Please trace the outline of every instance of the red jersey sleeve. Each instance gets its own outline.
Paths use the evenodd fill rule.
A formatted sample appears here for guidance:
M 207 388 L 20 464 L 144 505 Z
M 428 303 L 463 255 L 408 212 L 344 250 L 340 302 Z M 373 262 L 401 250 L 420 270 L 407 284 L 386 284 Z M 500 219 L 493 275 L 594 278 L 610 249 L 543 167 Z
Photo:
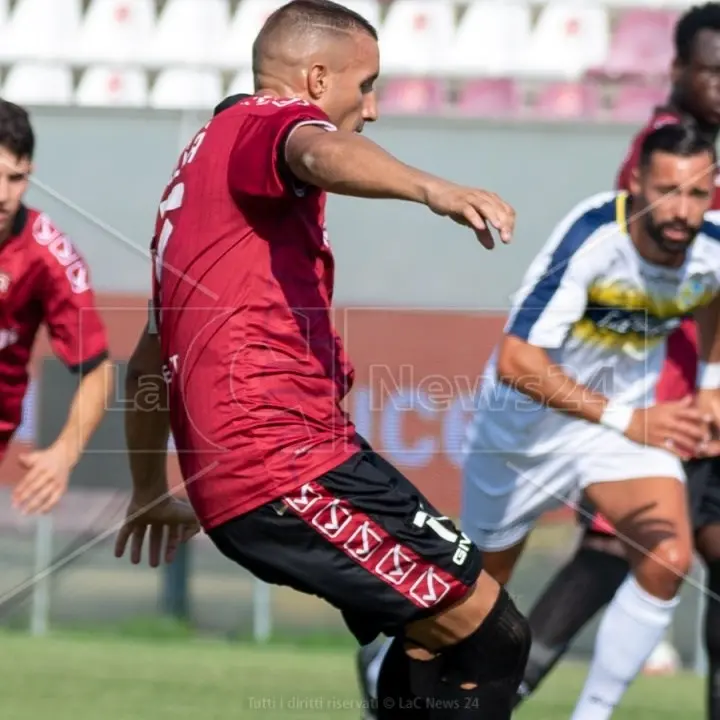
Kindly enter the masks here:
M 642 145 L 646 136 L 656 129 L 668 124 L 672 124 L 680 122 L 680 118 L 675 114 L 670 112 L 662 112 L 655 115 L 649 124 L 636 134 L 631 144 L 627 154 L 620 168 L 616 181 L 616 186 L 618 190 L 628 190 L 631 176 L 634 169 L 638 164 Z
M 42 249 L 45 274 L 42 297 L 44 320 L 48 330 L 52 348 L 57 357 L 73 372 L 89 372 L 109 356 L 106 330 L 98 312 L 87 266 L 84 260 L 67 238 L 62 238 L 63 242 Z
M 245 117 L 231 151 L 228 169 L 228 183 L 233 196 L 278 199 L 295 194 L 302 195 L 302 185 L 295 182 L 285 166 L 284 147 L 291 132 L 298 127 L 308 124 L 317 125 L 330 131 L 337 130 L 324 112 L 317 107 L 300 99 L 285 99 L 253 98 L 247 102 L 255 102 L 258 106 Z

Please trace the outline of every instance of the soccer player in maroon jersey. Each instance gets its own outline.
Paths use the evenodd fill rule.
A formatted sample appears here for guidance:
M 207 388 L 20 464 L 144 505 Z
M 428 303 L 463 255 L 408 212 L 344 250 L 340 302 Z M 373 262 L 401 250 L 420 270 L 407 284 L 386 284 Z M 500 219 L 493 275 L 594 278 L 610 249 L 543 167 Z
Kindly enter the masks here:
M 32 166 L 35 138 L 27 112 L 15 104 L 0 99 L 0 459 L 5 452 L 21 420 L 22 405 L 29 381 L 28 364 L 40 325 L 46 324 L 53 351 L 68 368 L 81 377 L 66 423 L 55 442 L 50 447 L 21 455 L 20 460 L 26 471 L 12 493 L 14 505 L 26 513 L 49 511 L 65 493 L 71 473 L 92 433 L 102 418 L 112 383 L 112 375 L 105 329 L 96 309 L 87 266 L 68 238 L 57 229 L 46 214 L 22 203 Z
M 168 430 L 172 429 L 188 496 L 199 523 L 221 552 L 263 580 L 322 597 L 342 611 L 349 629 L 362 644 L 383 632 L 395 637 L 380 680 L 380 717 L 406 714 L 432 718 L 442 709 L 443 717 L 507 720 L 530 646 L 526 623 L 507 594 L 482 569 L 479 551 L 398 471 L 361 440 L 340 403 L 353 383 L 353 370 L 330 320 L 334 265 L 324 219 L 326 193 L 413 201 L 474 230 L 482 245 L 492 247 L 491 224 L 507 242 L 515 225 L 513 209 L 492 193 L 453 184 L 403 164 L 358 133 L 377 116 L 374 84 L 379 72 L 377 32 L 363 17 L 329 0 L 294 0 L 272 14 L 255 40 L 253 56 L 256 94 L 222 110 L 194 137 L 183 154 L 160 203 L 154 243 L 153 316 L 132 359 L 127 391 L 132 396 L 143 373 L 157 375 L 164 364 L 170 413 L 129 411 L 126 426 L 135 494 L 115 550 L 120 557 L 131 543 L 131 560 L 139 563 L 148 527 L 151 565 L 172 556 L 176 544 L 196 531 L 195 518 L 181 502 L 169 501 L 165 465 Z
M 612 599 L 628 572 L 624 546 L 605 519 L 595 514 L 589 504 L 583 504 L 579 518 L 584 530 L 577 552 L 550 582 L 531 610 L 529 618 L 533 634 L 533 644 L 518 698 L 518 703 L 534 690 L 564 653 L 574 637 L 590 619 Z M 697 125 L 709 139 L 716 141 L 720 127 L 720 3 L 710 3 L 687 10 L 676 26 L 672 92 L 666 106 L 657 108 L 649 122 L 635 137 L 618 175 L 618 187 L 626 188 L 643 140 L 650 131 L 664 124 L 683 122 Z M 705 622 L 705 641 L 711 671 L 708 683 L 708 719 L 720 720 L 720 594 L 720 457 L 694 459 L 686 463 L 686 469 L 697 551 L 706 563 L 708 598 Z M 688 318 L 669 340 L 667 361 L 657 390 L 658 401 L 679 400 L 695 393 L 698 356 L 695 321 Z M 712 210 L 720 210 L 720 187 L 716 187 Z

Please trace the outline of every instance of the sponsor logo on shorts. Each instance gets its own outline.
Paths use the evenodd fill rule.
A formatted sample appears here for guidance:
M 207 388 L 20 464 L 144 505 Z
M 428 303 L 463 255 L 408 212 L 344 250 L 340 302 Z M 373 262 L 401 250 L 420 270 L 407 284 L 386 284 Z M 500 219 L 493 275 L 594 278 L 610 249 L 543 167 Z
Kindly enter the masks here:
M 370 521 L 366 521 L 356 529 L 344 545 L 344 549 L 353 557 L 362 563 L 366 562 L 376 551 L 383 543 L 382 537 L 372 529 Z
M 417 602 L 425 607 L 431 607 L 443 599 L 446 594 L 450 591 L 450 584 L 439 577 L 432 567 L 429 567 L 412 586 L 410 590 L 410 594 Z
M 375 571 L 380 577 L 393 584 L 397 585 L 402 584 L 413 569 L 415 568 L 416 564 L 403 550 L 402 545 L 396 544 L 377 564 Z
M 288 496 L 283 499 L 296 511 L 301 514 L 307 512 L 321 497 L 320 493 L 314 490 L 308 483 L 300 488 L 298 495 Z
M 312 524 L 318 528 L 321 532 L 331 538 L 335 537 L 340 534 L 352 519 L 352 513 L 340 504 L 341 500 L 334 500 L 317 513 L 312 520 Z

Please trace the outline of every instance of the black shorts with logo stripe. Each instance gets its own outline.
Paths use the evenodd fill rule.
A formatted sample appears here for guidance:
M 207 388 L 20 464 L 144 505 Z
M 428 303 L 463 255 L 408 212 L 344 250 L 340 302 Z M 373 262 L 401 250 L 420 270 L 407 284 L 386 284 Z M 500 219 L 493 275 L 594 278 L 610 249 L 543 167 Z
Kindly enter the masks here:
M 210 537 L 221 552 L 265 582 L 285 586 L 323 598 L 342 612 L 348 627 L 362 645 L 368 643 L 380 633 L 395 635 L 408 623 L 434 614 L 465 596 L 481 572 L 481 553 L 450 520 L 440 515 L 405 476 L 368 447 L 333 470 L 288 495 L 208 531 Z

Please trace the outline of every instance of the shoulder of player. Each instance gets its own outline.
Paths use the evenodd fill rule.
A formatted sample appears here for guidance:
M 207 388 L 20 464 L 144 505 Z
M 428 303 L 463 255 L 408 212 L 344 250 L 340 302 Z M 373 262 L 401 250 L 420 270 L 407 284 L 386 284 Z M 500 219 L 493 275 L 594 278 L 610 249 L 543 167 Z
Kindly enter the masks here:
M 700 237 L 706 239 L 711 242 L 712 246 L 720 251 L 720 209 L 706 213 L 704 220 L 699 233 Z
M 554 255 L 558 258 L 570 258 L 582 248 L 586 250 L 589 241 L 607 232 L 608 238 L 612 233 L 611 229 L 615 229 L 618 219 L 618 204 L 622 199 L 623 193 L 610 191 L 596 194 L 580 202 L 572 208 L 556 226 L 551 236 L 550 244 Z
M 37 261 L 41 263 L 51 272 L 65 272 L 74 265 L 84 264 L 84 259 L 73 243 L 67 236 L 54 222 L 47 213 L 35 208 L 27 208 L 27 221 L 24 229 L 30 246 L 35 250 L 33 254 Z

